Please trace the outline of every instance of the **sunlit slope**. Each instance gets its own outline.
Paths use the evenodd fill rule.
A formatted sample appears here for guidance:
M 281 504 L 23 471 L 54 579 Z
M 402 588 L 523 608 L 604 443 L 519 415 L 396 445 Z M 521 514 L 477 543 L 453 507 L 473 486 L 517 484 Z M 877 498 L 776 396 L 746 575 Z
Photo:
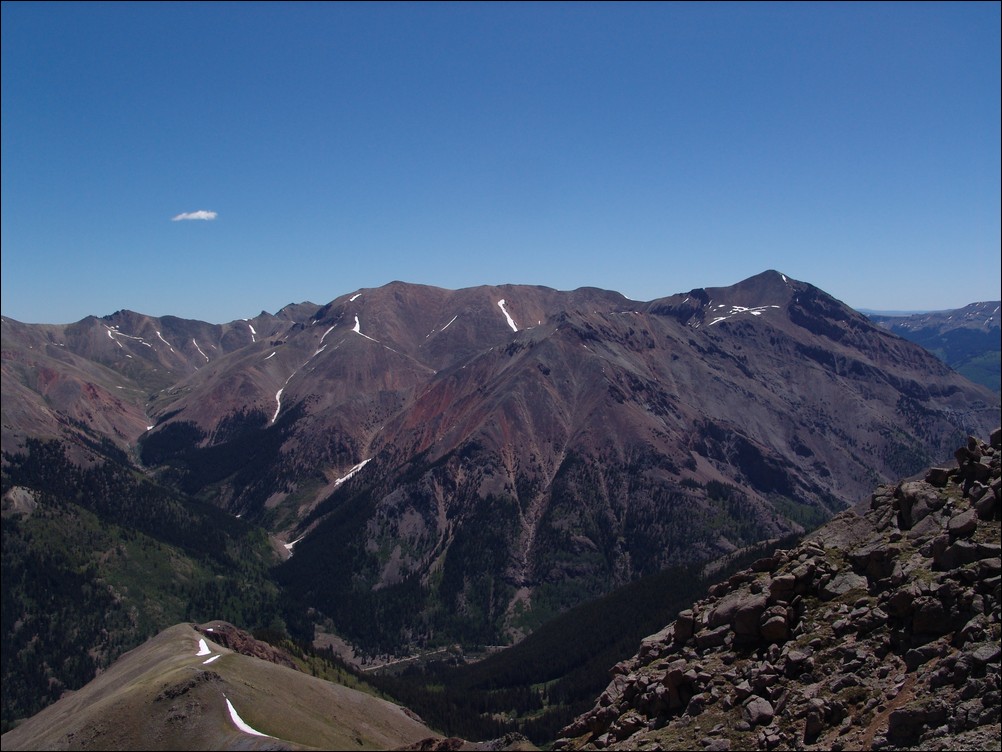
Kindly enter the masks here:
M 82 689 L 63 698 L 2 737 L 2 749 L 173 749 L 177 750 L 336 749 L 392 749 L 438 735 L 399 706 L 352 689 L 321 680 L 289 668 L 234 652 L 212 642 L 186 623 L 169 628 L 123 657 Z

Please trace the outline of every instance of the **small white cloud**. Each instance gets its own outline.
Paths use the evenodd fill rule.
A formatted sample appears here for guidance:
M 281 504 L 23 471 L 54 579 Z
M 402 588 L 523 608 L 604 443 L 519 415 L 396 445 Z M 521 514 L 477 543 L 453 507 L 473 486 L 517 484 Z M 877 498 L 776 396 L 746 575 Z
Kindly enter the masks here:
M 214 220 L 218 216 L 216 211 L 199 210 L 198 211 L 182 213 L 177 215 L 172 218 L 172 221 L 195 220 Z

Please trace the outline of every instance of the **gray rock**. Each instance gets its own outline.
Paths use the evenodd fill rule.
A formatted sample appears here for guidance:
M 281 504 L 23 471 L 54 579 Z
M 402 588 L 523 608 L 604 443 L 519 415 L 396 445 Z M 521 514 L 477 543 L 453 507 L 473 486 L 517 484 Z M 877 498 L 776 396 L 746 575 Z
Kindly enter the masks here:
M 931 596 L 922 596 L 914 600 L 914 610 L 912 626 L 914 634 L 923 634 L 940 635 L 950 631 L 950 625 L 945 608 L 939 599 Z
M 776 615 L 770 617 L 760 625 L 760 633 L 763 640 L 769 643 L 776 643 L 786 641 L 790 636 L 789 624 L 784 616 Z
M 807 711 L 805 720 L 804 733 L 804 740 L 809 743 L 814 742 L 824 727 L 824 723 L 823 714 L 813 707 Z
M 955 468 L 950 468 L 935 467 L 930 468 L 924 480 L 931 485 L 942 488 L 946 486 L 952 476 L 957 472 Z
M 731 741 L 725 738 L 718 738 L 716 739 L 710 739 L 704 746 L 704 750 L 707 752 L 728 752 L 731 748 Z
M 695 622 L 693 613 L 691 609 L 680 611 L 676 619 L 674 632 L 675 642 L 684 642 L 693 636 Z
M 977 514 L 974 509 L 970 509 L 955 516 L 949 520 L 947 527 L 948 531 L 952 538 L 966 538 L 971 536 L 977 528 Z
M 900 547 L 895 544 L 886 543 L 882 540 L 875 540 L 850 553 L 849 558 L 855 571 L 873 580 L 883 579 L 892 574 L 897 557 L 900 552 Z
M 898 510 L 898 525 L 903 531 L 908 529 L 931 512 L 940 509 L 945 502 L 936 489 L 925 482 L 917 481 L 901 483 L 895 491 L 895 503 Z
M 793 596 L 796 584 L 796 577 L 790 573 L 785 573 L 772 578 L 768 586 L 769 598 L 771 602 L 784 601 L 790 600 Z
M 743 680 L 734 686 L 735 695 L 735 699 L 739 702 L 743 701 L 751 695 L 751 686 L 747 680 Z
M 724 645 L 727 637 L 730 631 L 729 625 L 723 625 L 714 629 L 701 630 L 695 637 L 695 641 L 698 648 L 703 650 Z
M 936 700 L 931 700 L 922 704 L 908 706 L 894 710 L 889 716 L 887 736 L 889 741 L 896 744 L 910 744 L 917 740 L 924 729 L 939 726 L 947 720 L 948 714 L 947 708 L 943 703 Z
M 826 600 L 831 600 L 852 590 L 857 589 L 866 590 L 868 582 L 866 578 L 851 571 L 841 571 L 830 580 L 819 587 L 819 595 Z
M 737 618 L 756 612 L 755 617 L 756 623 L 759 614 L 767 607 L 767 597 L 763 594 L 751 594 L 744 591 L 738 590 L 722 598 L 708 615 L 707 624 L 711 629 L 727 624 L 733 624 Z
M 990 643 L 986 642 L 979 645 L 970 652 L 970 656 L 973 662 L 978 665 L 984 665 L 990 663 L 999 662 L 1002 651 L 998 643 Z
M 912 613 L 915 594 L 906 589 L 898 589 L 888 596 L 884 604 L 884 608 L 893 616 L 899 618 L 905 617 Z
M 774 715 L 774 710 L 772 705 L 769 701 L 762 697 L 756 696 L 752 696 L 743 703 L 742 708 L 743 717 L 751 726 L 760 725 L 767 725 L 772 722 Z
M 974 507 L 980 519 L 985 520 L 992 520 L 998 514 L 999 504 L 997 497 L 993 494 L 990 495 L 986 494 L 975 502 Z

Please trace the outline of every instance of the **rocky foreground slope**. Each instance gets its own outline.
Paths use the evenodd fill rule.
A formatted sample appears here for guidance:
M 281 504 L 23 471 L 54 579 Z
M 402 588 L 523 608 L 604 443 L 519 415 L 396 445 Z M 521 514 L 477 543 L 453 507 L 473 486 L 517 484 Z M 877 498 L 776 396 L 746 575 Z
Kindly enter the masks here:
M 945 749 L 999 749 L 1000 738 L 1000 470 L 1002 431 L 995 430 L 988 445 L 973 438 L 956 452 L 957 467 L 931 469 L 923 479 L 882 486 L 873 493 L 867 508 L 843 512 L 791 550 L 761 560 L 710 590 L 709 597 L 680 614 L 676 621 L 644 641 L 637 656 L 612 668 L 612 680 L 593 708 L 564 729 L 554 749 Z

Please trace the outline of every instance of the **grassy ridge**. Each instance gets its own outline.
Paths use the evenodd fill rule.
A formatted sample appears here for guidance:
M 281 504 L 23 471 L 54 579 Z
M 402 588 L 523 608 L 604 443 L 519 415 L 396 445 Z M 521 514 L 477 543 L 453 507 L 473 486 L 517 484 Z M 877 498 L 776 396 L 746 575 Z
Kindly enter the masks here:
M 270 578 L 273 555 L 264 533 L 216 509 L 158 485 L 111 458 L 86 470 L 69 463 L 59 442 L 30 442 L 25 454 L 6 455 L 0 485 L 4 494 L 14 486 L 29 490 L 37 505 L 29 514 L 4 509 L 3 534 L 2 636 L 0 643 L 0 681 L 3 689 L 0 718 L 4 731 L 17 719 L 29 716 L 57 699 L 63 691 L 83 686 L 114 659 L 172 623 L 220 618 L 250 627 L 295 624 Z

